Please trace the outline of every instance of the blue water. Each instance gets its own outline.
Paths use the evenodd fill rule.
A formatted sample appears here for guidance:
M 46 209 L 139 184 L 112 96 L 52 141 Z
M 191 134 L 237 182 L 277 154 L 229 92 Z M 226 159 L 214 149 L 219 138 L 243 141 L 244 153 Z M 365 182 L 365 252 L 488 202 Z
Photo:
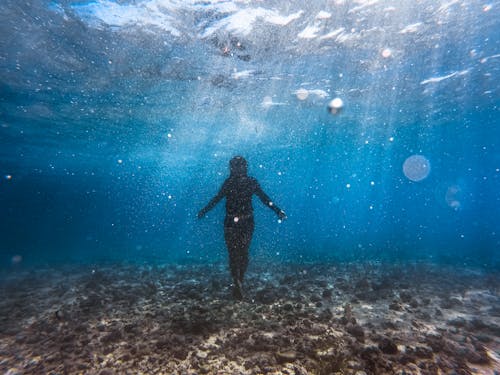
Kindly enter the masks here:
M 195 214 L 214 196 L 229 173 L 228 162 L 237 153 L 249 161 L 249 173 L 258 179 L 265 192 L 287 213 L 288 219 L 279 224 L 273 212 L 254 199 L 256 227 L 251 249 L 252 258 L 264 262 L 290 262 L 335 260 L 428 261 L 500 268 L 500 151 L 499 81 L 500 77 L 500 2 L 452 1 L 315 1 L 305 8 L 303 2 L 273 1 L 267 3 L 136 1 L 1 1 L 0 10 L 0 146 L 1 268 L 38 264 L 121 261 L 189 263 L 226 261 L 223 233 L 224 203 L 220 204 L 201 221 Z M 416 182 L 402 169 L 406 159 L 419 154 L 428 161 Z M 329 114 L 328 103 L 337 96 L 345 103 L 339 114 Z

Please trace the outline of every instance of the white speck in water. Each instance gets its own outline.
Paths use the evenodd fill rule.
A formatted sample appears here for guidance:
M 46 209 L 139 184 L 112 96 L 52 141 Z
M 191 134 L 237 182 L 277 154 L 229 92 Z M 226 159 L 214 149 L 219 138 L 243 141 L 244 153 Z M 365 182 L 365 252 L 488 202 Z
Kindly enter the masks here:
M 12 175 L 8 174 L 6 175 L 5 176 L 6 181 L 7 180 L 11 180 L 12 179 Z
M 234 217 L 234 219 L 233 219 L 236 224 L 239 220 L 239 217 Z
M 348 182 L 346 185 L 346 189 L 347 187 L 349 189 L 351 186 L 350 182 L 349 184 Z
M 269 204 L 269 206 L 273 206 L 273 202 L 270 201 Z
M 123 162 L 123 160 L 122 159 L 118 159 L 117 162 L 118 164 L 122 164 Z
M 170 133 L 168 133 L 167 136 L 168 138 L 172 138 L 172 134 Z
M 389 140 L 391 142 L 395 141 L 394 140 L 394 137 L 390 137 Z
M 371 186 L 374 186 L 375 184 L 374 180 L 373 182 L 372 180 L 370 183 Z

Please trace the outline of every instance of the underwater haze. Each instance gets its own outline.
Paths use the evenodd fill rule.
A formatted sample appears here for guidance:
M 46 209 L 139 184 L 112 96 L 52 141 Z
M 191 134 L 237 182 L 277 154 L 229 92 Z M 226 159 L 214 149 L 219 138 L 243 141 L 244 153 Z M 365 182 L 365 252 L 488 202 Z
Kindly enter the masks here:
M 258 179 L 265 192 L 286 212 L 288 219 L 278 224 L 275 215 L 254 198 L 256 229 L 250 252 L 256 263 L 346 261 L 425 261 L 499 268 L 500 158 L 499 147 L 500 3 L 474 0 L 410 1 L 345 0 L 315 1 L 190 1 L 163 0 L 29 1 L 3 0 L 0 6 L 0 148 L 1 264 L 4 269 L 25 265 L 115 262 L 188 263 L 225 262 L 227 256 L 223 236 L 224 206 L 222 202 L 200 222 L 195 215 L 214 196 L 229 173 L 228 160 L 242 154 L 249 162 L 249 174 Z M 339 97 L 340 109 L 329 111 L 329 102 Z

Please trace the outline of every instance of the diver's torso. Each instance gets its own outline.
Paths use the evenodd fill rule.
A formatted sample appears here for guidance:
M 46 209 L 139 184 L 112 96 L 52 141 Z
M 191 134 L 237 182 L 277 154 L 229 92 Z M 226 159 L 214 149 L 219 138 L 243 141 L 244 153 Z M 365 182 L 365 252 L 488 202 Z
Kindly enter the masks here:
M 236 217 L 240 220 L 244 220 L 253 219 L 253 214 L 252 197 L 256 190 L 257 186 L 257 182 L 254 178 L 247 176 L 240 176 L 236 177 L 231 177 L 226 180 L 225 188 L 226 190 L 226 219 L 233 219 Z

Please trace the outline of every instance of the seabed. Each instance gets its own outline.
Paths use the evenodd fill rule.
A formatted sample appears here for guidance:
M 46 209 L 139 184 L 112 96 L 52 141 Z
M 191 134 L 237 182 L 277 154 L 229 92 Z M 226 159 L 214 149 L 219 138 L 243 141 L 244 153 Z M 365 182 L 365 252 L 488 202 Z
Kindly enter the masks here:
M 245 282 L 245 299 L 241 302 L 232 300 L 229 273 L 226 266 L 176 265 L 155 266 L 145 265 L 67 266 L 56 268 L 10 271 L 1 277 L 0 324 L 0 373 L 7 374 L 319 374 L 500 374 L 500 273 L 461 267 L 447 267 L 425 264 L 342 263 L 338 264 L 252 265 Z

